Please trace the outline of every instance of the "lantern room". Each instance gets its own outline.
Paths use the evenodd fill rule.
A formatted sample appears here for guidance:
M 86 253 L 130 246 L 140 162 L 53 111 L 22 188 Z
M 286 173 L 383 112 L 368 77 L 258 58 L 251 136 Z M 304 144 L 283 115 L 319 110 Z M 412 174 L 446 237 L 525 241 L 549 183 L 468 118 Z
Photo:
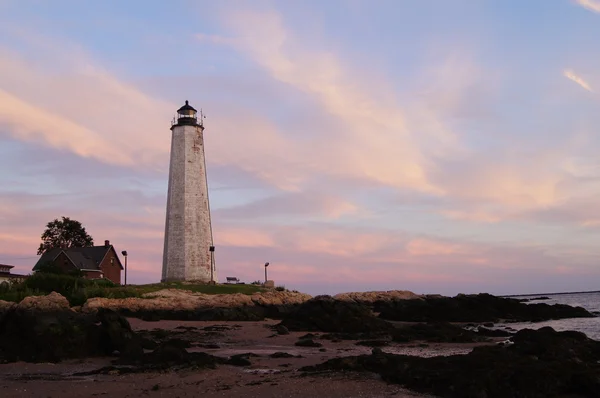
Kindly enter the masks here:
M 198 125 L 197 120 L 197 110 L 191 106 L 187 100 L 183 106 L 177 110 L 177 120 L 175 125 Z

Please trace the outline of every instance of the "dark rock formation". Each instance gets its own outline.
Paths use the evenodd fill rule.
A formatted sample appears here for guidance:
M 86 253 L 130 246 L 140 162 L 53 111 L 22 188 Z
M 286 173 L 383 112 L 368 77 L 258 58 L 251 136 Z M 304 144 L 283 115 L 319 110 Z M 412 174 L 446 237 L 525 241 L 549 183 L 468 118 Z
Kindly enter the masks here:
M 280 324 L 275 326 L 275 331 L 280 335 L 288 335 L 289 333 L 289 332 L 288 328 L 283 325 Z
M 105 310 L 93 315 L 89 315 L 78 313 L 68 310 L 46 311 L 13 307 L 5 313 L 0 322 L 0 360 L 11 362 L 15 361 L 38 362 L 59 362 L 64 359 L 106 355 L 110 355 L 117 350 L 120 356 L 130 358 L 139 358 L 142 354 L 142 346 L 141 341 L 131 329 L 127 320 L 109 310 Z
M 119 314 L 129 317 L 139 318 L 148 321 L 168 320 L 221 321 L 262 321 L 267 314 L 267 310 L 261 306 L 251 306 L 226 307 L 210 308 L 200 308 L 195 310 L 159 309 L 130 310 L 125 308 L 118 309 Z
M 529 398 L 564 397 L 600 397 L 600 342 L 589 339 L 580 332 L 557 332 L 547 327 L 537 330 L 522 330 L 512 337 L 513 344 L 506 346 L 494 346 L 476 347 L 470 354 L 426 358 L 388 354 L 375 347 L 372 355 L 336 358 L 319 365 L 302 368 L 305 372 L 337 371 L 341 370 L 368 371 L 380 374 L 384 380 L 400 384 L 409 389 L 442 397 L 461 398 L 510 398 L 525 397 Z
M 369 308 L 365 305 L 353 302 L 336 300 L 329 296 L 318 296 L 305 302 L 299 306 L 282 320 L 280 324 L 292 331 L 312 331 L 335 332 L 351 333 L 372 332 L 388 331 L 394 328 L 391 324 L 374 316 Z
M 454 297 L 427 297 L 421 300 L 396 300 L 387 302 L 381 310 L 379 317 L 387 320 L 424 322 L 433 321 L 456 322 L 496 322 L 502 320 L 527 321 L 542 321 L 554 319 L 589 317 L 595 316 L 582 308 L 559 304 L 549 305 L 544 303 L 528 304 L 521 303 L 518 299 L 496 297 L 488 294 L 478 294 L 476 295 L 458 295 Z
M 509 337 L 513 335 L 514 335 L 514 333 L 507 330 L 497 329 L 491 329 L 481 326 L 479 326 L 475 331 L 477 335 L 489 337 Z
M 399 342 L 423 341 L 432 342 L 468 343 L 487 340 L 472 331 L 467 330 L 449 323 L 443 322 L 434 322 L 430 323 L 416 324 L 401 327 L 392 331 L 392 337 L 394 341 Z
M 302 339 L 298 340 L 295 344 L 296 346 L 311 347 L 322 347 L 322 344 L 314 341 L 315 340 L 310 339 L 306 338 L 308 339 Z
M 380 347 L 389 345 L 389 341 L 385 340 L 365 340 L 363 341 L 359 341 L 355 344 L 361 346 L 374 347 Z

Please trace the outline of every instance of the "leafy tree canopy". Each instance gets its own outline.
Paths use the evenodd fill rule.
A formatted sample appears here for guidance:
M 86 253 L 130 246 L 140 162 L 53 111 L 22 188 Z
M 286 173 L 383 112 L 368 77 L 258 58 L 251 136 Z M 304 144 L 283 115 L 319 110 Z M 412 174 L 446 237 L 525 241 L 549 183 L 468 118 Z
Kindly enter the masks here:
M 73 220 L 68 217 L 62 216 L 62 220 L 56 219 L 48 223 L 45 230 L 41 236 L 42 242 L 39 247 L 37 254 L 40 255 L 54 248 L 87 247 L 93 246 L 93 238 L 89 235 L 87 233 L 85 229 L 79 221 Z

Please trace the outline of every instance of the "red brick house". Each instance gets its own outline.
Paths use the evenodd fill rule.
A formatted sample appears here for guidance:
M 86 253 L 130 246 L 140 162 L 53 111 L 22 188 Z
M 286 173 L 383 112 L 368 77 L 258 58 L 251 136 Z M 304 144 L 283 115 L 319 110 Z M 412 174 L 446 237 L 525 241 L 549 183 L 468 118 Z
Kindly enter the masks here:
M 59 248 L 52 249 L 43 254 L 33 268 L 34 272 L 46 265 L 52 265 L 61 269 L 66 272 L 80 270 L 86 279 L 99 279 L 106 278 L 117 284 L 121 284 L 121 272 L 124 268 L 112 244 L 106 239 L 104 246 L 80 247 L 74 247 L 65 249 Z

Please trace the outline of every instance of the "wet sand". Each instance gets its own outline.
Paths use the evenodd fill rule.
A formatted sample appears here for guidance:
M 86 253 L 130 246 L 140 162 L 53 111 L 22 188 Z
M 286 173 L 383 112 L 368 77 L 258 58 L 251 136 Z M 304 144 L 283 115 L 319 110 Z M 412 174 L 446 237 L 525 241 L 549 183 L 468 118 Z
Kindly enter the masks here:
M 365 373 L 356 374 L 352 373 L 302 376 L 298 369 L 303 366 L 317 364 L 334 357 L 368 354 L 372 348 L 355 345 L 356 341 L 334 342 L 315 338 L 323 347 L 298 347 L 293 344 L 307 332 L 292 332 L 287 335 L 276 335 L 270 327 L 280 321 L 243 322 L 163 321 L 149 322 L 129 318 L 132 328 L 141 332 L 161 329 L 179 333 L 174 336 L 193 341 L 192 347 L 187 351 L 200 351 L 223 357 L 250 352 L 257 355 L 250 358 L 252 366 L 240 367 L 220 365 L 215 369 L 187 370 L 175 372 L 73 376 L 74 373 L 89 371 L 110 365 L 113 358 L 98 358 L 68 361 L 58 364 L 47 364 L 13 363 L 0 365 L 0 397 L 94 397 L 99 396 L 122 397 L 154 396 L 159 397 L 333 397 L 426 397 L 380 380 L 376 375 Z M 413 344 L 392 344 L 381 349 L 385 352 L 424 356 L 460 354 L 467 354 L 477 344 L 430 344 L 426 346 Z M 301 358 L 272 358 L 268 356 L 276 352 L 285 352 Z M 198 348 L 194 343 L 219 345 L 219 348 Z

